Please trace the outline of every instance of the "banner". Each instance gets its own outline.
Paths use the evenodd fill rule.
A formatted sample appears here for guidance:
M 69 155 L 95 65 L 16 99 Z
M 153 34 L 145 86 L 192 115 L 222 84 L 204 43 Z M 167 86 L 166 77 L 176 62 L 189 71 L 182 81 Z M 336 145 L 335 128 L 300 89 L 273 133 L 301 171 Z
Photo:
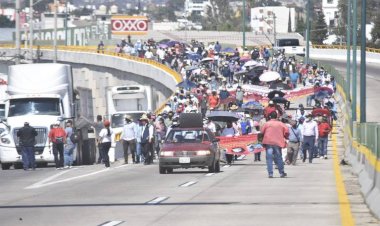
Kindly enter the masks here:
M 147 34 L 148 28 L 148 18 L 144 16 L 130 16 L 118 15 L 120 16 L 115 16 L 111 17 L 111 26 L 112 34 L 115 35 L 143 35 Z
M 251 153 L 257 153 L 265 150 L 262 146 L 262 145 L 258 143 L 257 137 L 256 133 L 251 135 L 245 135 L 233 137 L 218 137 L 220 140 L 219 144 L 222 149 L 225 149 L 227 154 L 240 155 L 247 155 Z

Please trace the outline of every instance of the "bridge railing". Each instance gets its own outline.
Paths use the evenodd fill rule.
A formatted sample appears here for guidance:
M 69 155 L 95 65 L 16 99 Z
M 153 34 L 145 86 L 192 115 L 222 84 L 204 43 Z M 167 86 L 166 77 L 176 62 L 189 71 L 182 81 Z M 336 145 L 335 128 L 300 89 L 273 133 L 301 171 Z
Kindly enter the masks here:
M 341 110 L 342 125 L 344 134 L 343 137 L 343 143 L 345 150 L 345 155 L 353 166 L 354 172 L 358 174 L 362 192 L 368 205 L 374 214 L 378 217 L 380 217 L 380 202 L 378 201 L 380 196 L 380 122 L 370 122 L 362 123 L 352 120 L 351 115 L 351 102 L 348 100 L 345 88 L 346 84 L 345 76 L 339 73 L 335 68 L 330 65 L 316 61 L 313 62 L 325 67 L 334 77 L 337 83 L 338 99 Z M 358 110 L 358 118 L 360 118 L 360 113 Z
M 312 48 L 319 49 L 342 49 L 346 50 L 347 48 L 347 46 L 345 45 L 312 45 Z M 380 53 L 380 49 L 376 48 L 371 48 L 367 47 L 366 50 L 366 52 L 376 53 Z M 356 47 L 359 49 L 360 49 L 360 46 Z

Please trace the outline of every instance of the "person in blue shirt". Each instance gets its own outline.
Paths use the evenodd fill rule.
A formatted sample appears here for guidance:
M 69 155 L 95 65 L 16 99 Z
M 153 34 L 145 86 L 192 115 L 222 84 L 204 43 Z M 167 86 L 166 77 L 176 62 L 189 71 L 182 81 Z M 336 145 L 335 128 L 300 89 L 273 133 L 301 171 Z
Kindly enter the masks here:
M 290 73 L 289 75 L 291 83 L 292 83 L 294 89 L 295 88 L 297 87 L 297 83 L 299 79 L 299 74 L 293 67 L 293 69 Z

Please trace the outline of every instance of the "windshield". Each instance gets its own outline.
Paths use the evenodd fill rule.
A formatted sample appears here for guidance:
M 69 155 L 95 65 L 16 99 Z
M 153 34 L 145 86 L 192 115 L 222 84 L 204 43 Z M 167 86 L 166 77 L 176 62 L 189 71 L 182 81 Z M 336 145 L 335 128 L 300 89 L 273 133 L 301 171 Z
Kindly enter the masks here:
M 209 137 L 206 131 L 202 130 L 172 130 L 168 135 L 166 141 L 166 142 L 173 143 L 200 143 L 203 141 L 209 141 Z
M 111 116 L 111 126 L 112 128 L 123 127 L 125 123 L 125 115 L 127 114 L 115 114 Z M 138 121 L 144 113 L 140 112 L 141 113 L 128 113 L 133 119 L 134 122 Z
M 60 110 L 59 99 L 57 98 L 29 98 L 27 99 L 16 99 L 10 100 L 9 111 L 8 117 L 16 116 L 31 115 L 46 115 L 59 116 L 60 114 Z
M 299 40 L 297 39 L 280 39 L 278 45 L 278 46 L 282 47 L 283 46 L 299 46 Z

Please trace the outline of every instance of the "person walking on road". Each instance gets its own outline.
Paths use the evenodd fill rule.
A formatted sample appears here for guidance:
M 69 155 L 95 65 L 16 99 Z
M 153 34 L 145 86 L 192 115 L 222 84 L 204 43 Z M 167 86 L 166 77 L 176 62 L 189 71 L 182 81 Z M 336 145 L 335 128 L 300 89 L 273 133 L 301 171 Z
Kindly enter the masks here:
M 138 161 L 136 157 L 136 147 L 137 129 L 137 125 L 131 120 L 133 120 L 131 116 L 127 115 L 125 117 L 126 124 L 123 126 L 123 130 L 121 136 L 121 137 L 124 153 L 124 164 L 128 164 L 128 149 L 129 149 L 132 155 L 132 159 L 133 163 L 138 163 Z
M 321 159 L 327 159 L 327 150 L 328 140 L 328 136 L 331 131 L 331 127 L 330 124 L 329 124 L 326 116 L 323 116 L 322 118 L 322 122 L 318 125 L 318 129 L 319 135 L 318 144 L 319 154 Z
M 64 146 L 64 168 L 72 168 L 73 162 L 73 153 L 76 145 L 72 139 L 72 136 L 74 132 L 72 126 L 72 121 L 70 120 L 69 119 L 66 123 L 66 129 L 65 127 L 66 137 L 66 142 Z
M 106 168 L 109 168 L 110 166 L 109 156 L 108 153 L 111 146 L 111 137 L 113 132 L 110 127 L 110 121 L 106 120 L 104 122 L 104 128 L 100 131 L 98 140 L 98 144 L 100 144 L 100 148 L 103 158 L 104 163 Z
M 95 123 L 93 125 L 95 129 L 96 137 L 97 141 L 99 139 L 99 135 L 100 131 L 104 128 L 103 121 L 103 119 L 101 115 L 97 115 L 97 119 Z M 103 159 L 104 159 L 102 155 L 100 144 L 99 142 L 97 146 L 98 151 L 98 155 L 97 164 L 98 164 L 102 163 Z
M 19 144 L 22 148 L 22 156 L 23 166 L 24 170 L 28 170 L 30 168 L 34 170 L 35 170 L 35 156 L 34 152 L 35 138 L 38 134 L 35 129 L 31 126 L 30 126 L 28 122 L 24 122 L 24 127 L 17 131 L 17 137 L 19 137 Z
M 309 163 L 312 163 L 314 152 L 315 147 L 317 143 L 319 134 L 317 122 L 312 119 L 312 115 L 308 114 L 304 123 L 303 124 L 303 132 L 302 130 L 303 138 L 303 143 L 302 147 L 303 155 L 303 162 L 307 161 L 306 160 L 307 154 L 306 154 L 308 149 L 309 159 Z
M 300 129 L 297 124 L 297 121 L 292 120 L 290 121 L 289 130 L 289 136 L 288 140 L 287 149 L 286 163 L 289 164 L 296 165 L 296 163 L 300 146 L 300 145 L 302 141 L 302 134 Z
M 268 174 L 268 178 L 273 178 L 273 160 L 278 168 L 281 178 L 286 177 L 287 175 L 284 170 L 284 162 L 283 162 L 281 149 L 286 147 L 286 143 L 285 139 L 287 139 L 289 135 L 289 131 L 287 126 L 283 123 L 277 119 L 277 113 L 274 111 L 269 114 L 269 121 L 264 124 L 260 131 L 263 137 L 262 143 L 266 150 L 266 159 Z
M 58 121 L 53 124 L 53 128 L 50 130 L 49 135 L 49 141 L 54 144 L 53 145 L 53 152 L 55 163 L 56 169 L 63 169 L 64 159 L 64 145 L 66 142 L 66 133 L 64 129 L 60 126 L 60 122 Z
M 142 150 L 144 158 L 144 164 L 147 165 L 151 164 L 153 161 L 154 153 L 151 152 L 153 143 L 154 130 L 153 126 L 149 123 L 149 117 L 148 119 L 147 115 L 143 115 L 140 119 L 140 120 L 142 123 L 141 140 Z

